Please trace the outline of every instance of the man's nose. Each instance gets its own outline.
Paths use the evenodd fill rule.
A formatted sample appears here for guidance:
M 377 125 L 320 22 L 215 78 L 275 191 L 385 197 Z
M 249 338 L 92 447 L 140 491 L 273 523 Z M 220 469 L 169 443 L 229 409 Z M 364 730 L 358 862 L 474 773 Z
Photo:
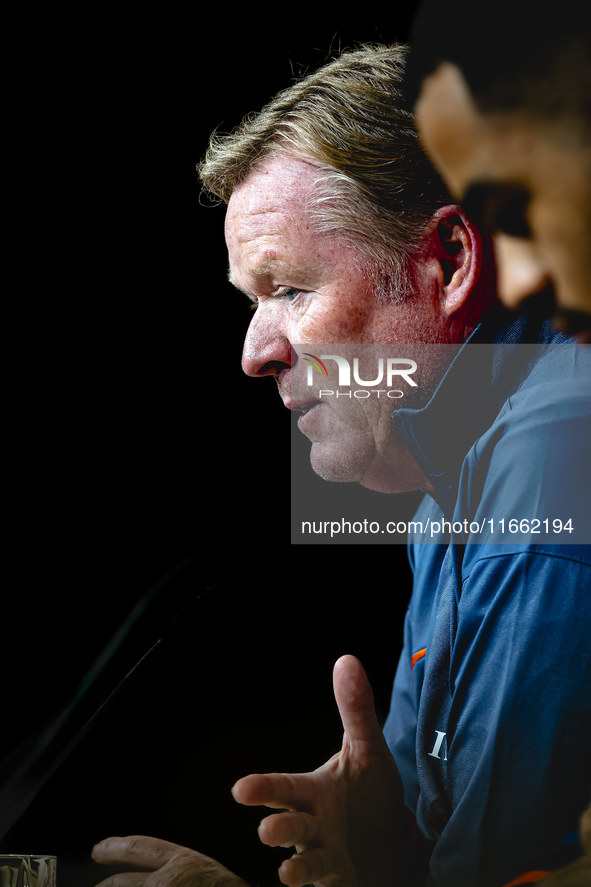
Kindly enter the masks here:
M 254 377 L 270 375 L 277 377 L 283 369 L 291 367 L 295 360 L 295 352 L 292 352 L 291 344 L 287 337 L 279 330 L 269 329 L 257 324 L 254 318 L 246 335 L 243 349 L 242 360 L 243 372 Z
M 549 281 L 546 269 L 537 252 L 527 240 L 498 233 L 495 238 L 495 247 L 498 269 L 498 292 L 500 300 L 510 309 L 518 309 L 525 300 L 534 297 L 537 293 L 544 294 L 547 290 Z

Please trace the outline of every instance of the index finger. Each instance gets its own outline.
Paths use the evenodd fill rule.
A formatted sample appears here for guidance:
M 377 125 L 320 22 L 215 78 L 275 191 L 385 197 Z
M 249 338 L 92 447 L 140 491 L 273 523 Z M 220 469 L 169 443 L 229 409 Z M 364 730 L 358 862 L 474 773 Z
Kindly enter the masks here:
M 232 795 L 237 802 L 249 806 L 263 805 L 273 808 L 283 808 L 293 811 L 311 812 L 314 796 L 313 784 L 309 774 L 289 774 L 271 773 L 269 774 L 252 774 L 238 780 L 232 788 Z
M 156 870 L 162 867 L 175 855 L 181 850 L 185 849 L 176 844 L 159 839 L 146 836 L 133 835 L 124 837 L 110 837 L 96 844 L 91 851 L 92 858 L 97 862 L 103 864 L 126 864 L 152 870 Z

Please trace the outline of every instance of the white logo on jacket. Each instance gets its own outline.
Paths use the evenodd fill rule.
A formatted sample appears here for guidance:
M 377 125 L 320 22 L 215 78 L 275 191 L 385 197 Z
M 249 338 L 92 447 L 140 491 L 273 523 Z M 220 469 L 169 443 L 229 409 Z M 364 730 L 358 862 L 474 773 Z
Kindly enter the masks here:
M 431 756 L 441 760 L 440 752 L 444 743 L 444 756 L 443 760 L 447 761 L 447 752 L 446 733 L 435 730 L 436 738 L 434 746 L 432 751 L 428 753 L 430 757 Z

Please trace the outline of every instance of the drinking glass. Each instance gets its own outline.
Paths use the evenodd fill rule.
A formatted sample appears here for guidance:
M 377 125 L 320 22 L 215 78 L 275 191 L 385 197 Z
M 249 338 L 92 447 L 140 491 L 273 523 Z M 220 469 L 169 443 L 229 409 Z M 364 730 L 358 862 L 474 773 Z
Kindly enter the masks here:
M 0 858 L 0 887 L 56 887 L 56 866 L 57 860 L 55 856 L 19 854 L 2 854 Z

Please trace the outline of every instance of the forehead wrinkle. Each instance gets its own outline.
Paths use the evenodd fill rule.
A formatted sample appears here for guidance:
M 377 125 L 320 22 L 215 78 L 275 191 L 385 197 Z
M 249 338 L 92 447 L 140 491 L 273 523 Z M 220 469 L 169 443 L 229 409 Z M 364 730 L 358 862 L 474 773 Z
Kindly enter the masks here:
M 263 251 L 270 254 L 274 252 L 271 244 L 289 236 L 290 228 L 293 219 L 283 213 L 272 214 L 274 218 L 270 218 L 268 213 L 254 215 L 248 214 L 237 216 L 233 221 L 235 242 L 245 248 L 247 252 L 256 251 Z
M 260 181 L 260 176 L 255 176 L 251 182 L 248 178 L 234 192 L 229 203 L 226 221 L 233 221 L 237 223 L 240 230 L 251 226 L 256 233 L 267 228 L 274 234 L 275 222 L 280 232 L 286 224 L 292 224 L 295 216 L 307 209 L 310 185 L 301 181 L 301 172 L 298 170 L 299 176 L 286 181 L 271 175 L 269 180 L 265 177 Z

